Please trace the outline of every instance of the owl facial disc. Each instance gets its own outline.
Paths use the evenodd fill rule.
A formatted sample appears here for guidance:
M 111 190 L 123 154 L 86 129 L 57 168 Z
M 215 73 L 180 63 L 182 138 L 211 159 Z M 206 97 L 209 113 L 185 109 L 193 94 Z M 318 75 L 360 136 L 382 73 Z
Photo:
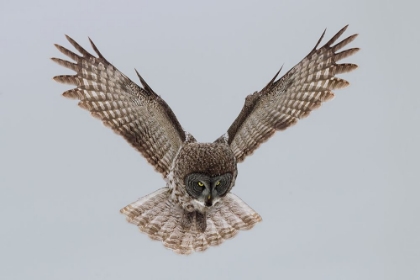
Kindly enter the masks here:
M 190 173 L 185 178 L 185 184 L 187 193 L 196 200 L 202 204 L 207 207 L 211 207 L 220 200 L 220 198 L 226 195 L 232 181 L 232 173 L 227 173 L 217 176 L 210 176 L 206 174 L 200 173 Z

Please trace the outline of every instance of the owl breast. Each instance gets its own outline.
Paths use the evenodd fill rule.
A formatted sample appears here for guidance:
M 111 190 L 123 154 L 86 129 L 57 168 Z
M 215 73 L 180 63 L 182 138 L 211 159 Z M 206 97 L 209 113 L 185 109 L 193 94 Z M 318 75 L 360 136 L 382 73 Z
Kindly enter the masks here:
M 182 208 L 189 212 L 198 211 L 202 213 L 206 212 L 208 208 L 194 198 L 186 191 L 185 178 L 190 174 L 203 174 L 212 178 L 228 173 L 232 174 L 232 179 L 228 188 L 227 193 L 231 190 L 234 185 L 237 174 L 237 164 L 236 159 L 232 151 L 228 145 L 223 143 L 186 143 L 180 150 L 176 158 L 175 159 L 170 172 L 167 177 L 167 182 L 168 186 L 171 190 L 171 198 L 174 202 L 179 204 Z

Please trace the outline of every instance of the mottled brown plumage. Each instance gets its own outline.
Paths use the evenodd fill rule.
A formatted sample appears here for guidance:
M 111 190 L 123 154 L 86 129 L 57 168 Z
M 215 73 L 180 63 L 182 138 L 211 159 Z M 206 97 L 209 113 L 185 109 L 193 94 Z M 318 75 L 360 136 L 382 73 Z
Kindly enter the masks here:
M 164 100 L 154 93 L 148 85 L 142 80 L 143 88 L 138 86 L 106 60 L 100 53 L 91 40 L 91 44 L 99 57 L 95 57 L 86 51 L 71 38 L 66 36 L 68 40 L 83 56 L 78 55 L 59 45 L 55 45 L 62 53 L 70 57 L 75 63 L 56 58 L 51 59 L 63 66 L 78 72 L 75 76 L 63 75 L 54 77 L 55 81 L 74 85 L 78 87 L 62 93 L 66 97 L 80 100 L 79 106 L 90 111 L 93 116 L 102 120 L 104 124 L 122 136 L 135 148 L 165 177 L 168 173 L 175 155 L 185 140 L 185 133 L 174 114 Z
M 242 110 L 227 132 L 213 143 L 198 143 L 192 135 L 184 131 L 173 112 L 163 99 L 155 93 L 137 71 L 142 87 L 137 85 L 107 61 L 91 40 L 91 44 L 98 57 L 93 56 L 67 35 L 68 40 L 81 55 L 76 54 L 61 46 L 55 46 L 75 63 L 53 57 L 58 64 L 75 71 L 76 75 L 54 76 L 55 81 L 75 85 L 76 88 L 64 92 L 63 96 L 79 100 L 79 106 L 89 111 L 106 125 L 122 136 L 148 160 L 165 179 L 166 187 L 158 190 L 121 209 L 129 222 L 136 225 L 153 239 L 162 241 L 164 245 L 178 253 L 185 254 L 204 250 L 236 235 L 239 230 L 249 229 L 262 220 L 260 216 L 240 199 L 230 192 L 235 183 L 237 175 L 237 163 L 242 161 L 260 145 L 276 132 L 287 128 L 333 97 L 332 90 L 347 86 L 348 82 L 335 76 L 356 69 L 354 64 L 337 64 L 338 61 L 359 51 L 355 48 L 337 52 L 356 38 L 355 34 L 334 45 L 345 30 L 347 25 L 322 47 L 317 49 L 324 35 L 323 34 L 314 48 L 305 58 L 277 81 L 278 72 L 270 82 L 260 91 L 247 96 Z
M 337 64 L 336 62 L 353 54 L 360 49 L 354 48 L 337 53 L 342 48 L 354 40 L 357 34 L 348 37 L 335 45 L 333 45 L 348 27 L 345 26 L 321 48 L 316 49 L 324 36 L 325 31 L 313 49 L 305 58 L 282 77 L 276 81 L 279 71 L 263 90 L 247 96 L 243 109 L 237 118 L 228 130 L 228 141 L 238 161 L 242 161 L 278 130 L 283 130 L 294 124 L 300 119 L 309 115 L 309 113 L 334 96 L 332 90 L 348 86 L 348 82 L 334 76 L 341 73 L 350 72 L 358 67 L 354 64 Z

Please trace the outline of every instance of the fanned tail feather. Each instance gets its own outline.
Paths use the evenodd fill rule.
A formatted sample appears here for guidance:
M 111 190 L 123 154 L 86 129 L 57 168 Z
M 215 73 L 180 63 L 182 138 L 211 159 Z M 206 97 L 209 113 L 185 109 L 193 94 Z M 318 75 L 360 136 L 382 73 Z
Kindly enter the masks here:
M 170 192 L 169 188 L 162 188 L 121 209 L 121 213 L 126 214 L 127 221 L 138 226 L 141 231 L 149 235 L 150 239 L 162 241 L 164 246 L 180 254 L 189 254 L 195 251 L 203 251 L 212 246 L 220 245 L 224 240 L 234 237 L 241 230 L 250 229 L 258 222 L 262 220 L 259 215 L 239 198 L 230 192 L 223 198 L 206 213 L 207 221 L 207 226 L 204 232 L 199 231 L 194 219 L 192 226 L 187 228 L 183 226 L 182 218 L 183 220 L 184 210 L 179 206 L 170 200 Z

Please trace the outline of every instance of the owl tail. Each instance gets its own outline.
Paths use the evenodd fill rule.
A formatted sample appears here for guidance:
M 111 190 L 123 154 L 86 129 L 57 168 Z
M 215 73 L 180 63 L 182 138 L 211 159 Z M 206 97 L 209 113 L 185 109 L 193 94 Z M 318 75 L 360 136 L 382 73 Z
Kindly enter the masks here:
M 256 223 L 262 220 L 259 214 L 252 209 L 239 198 L 230 192 L 206 212 L 206 226 L 203 233 L 198 224 L 200 212 L 194 215 L 192 222 L 189 226 L 185 226 L 185 214 L 192 215 L 170 200 L 170 192 L 168 188 L 162 188 L 121 209 L 121 213 L 126 214 L 127 221 L 138 226 L 141 231 L 149 235 L 151 239 L 163 241 L 164 246 L 180 254 L 189 254 L 195 251 L 204 251 L 210 246 L 220 245 L 224 240 L 234 237 L 240 230 L 251 229 Z

